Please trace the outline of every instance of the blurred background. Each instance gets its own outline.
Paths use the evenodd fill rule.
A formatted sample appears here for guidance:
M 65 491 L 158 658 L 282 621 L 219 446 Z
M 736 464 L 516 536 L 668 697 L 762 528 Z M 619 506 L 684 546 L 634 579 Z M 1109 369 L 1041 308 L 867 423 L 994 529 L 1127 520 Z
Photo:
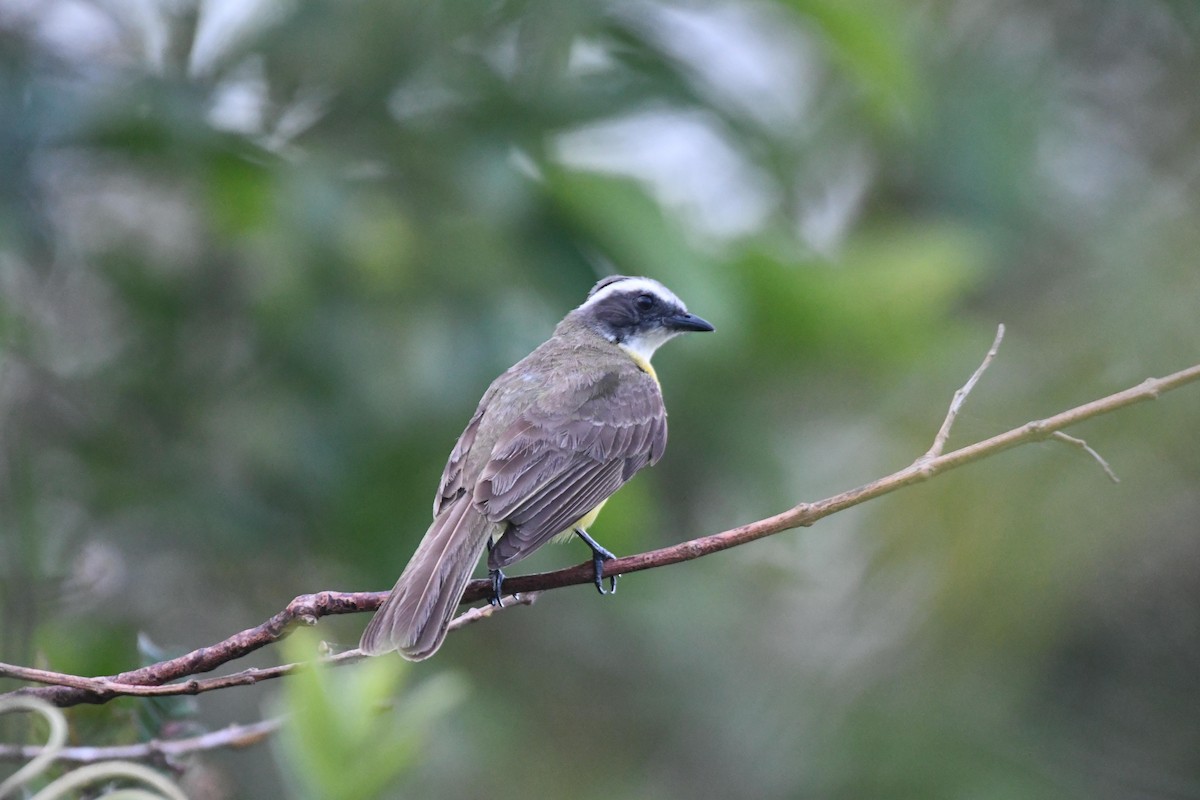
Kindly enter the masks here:
M 955 426 L 953 448 L 1200 361 L 1200 6 L 1191 0 L 790 0 L 786 2 L 275 0 L 0 0 L 0 660 L 90 676 L 213 642 L 263 620 L 300 592 L 390 588 L 424 531 L 444 460 L 487 384 L 544 338 L 598 277 L 614 272 L 658 277 L 718 330 L 672 343 L 655 359 L 672 419 L 667 456 L 615 497 L 592 534 L 623 555 L 726 529 L 860 484 L 906 465 L 928 448 L 952 394 L 980 361 L 1001 321 L 1009 336 Z M 70 712 L 76 743 L 104 744 L 252 721 L 283 710 L 310 721 L 307 735 L 191 760 L 185 778 L 195 798 L 347 797 L 1200 798 L 1200 395 L 1194 386 L 1074 429 L 1113 464 L 1119 486 L 1079 451 L 1054 443 L 1026 446 L 796 531 L 684 565 L 625 577 L 614 599 L 576 586 L 452 635 L 433 661 L 329 674 L 326 684 L 237 688 L 177 703 L 120 702 Z M 337 730 L 305 703 L 366 720 L 385 695 L 397 706 L 337 759 Z M 522 563 L 519 573 L 583 562 L 587 548 L 565 544 Z M 319 636 L 352 646 L 366 617 L 322 621 Z M 275 648 L 234 666 L 279 662 Z M 361 786 L 368 760 L 386 774 Z

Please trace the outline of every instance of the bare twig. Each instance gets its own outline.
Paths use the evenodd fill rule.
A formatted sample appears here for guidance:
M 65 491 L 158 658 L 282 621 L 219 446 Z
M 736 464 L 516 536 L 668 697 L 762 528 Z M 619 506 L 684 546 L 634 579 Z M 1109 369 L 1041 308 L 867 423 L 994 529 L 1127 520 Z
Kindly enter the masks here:
M 101 696 L 137 696 L 142 697 L 190 695 L 237 686 L 251 685 L 266 680 L 285 676 L 307 666 L 307 661 L 264 668 L 251 668 L 223 676 L 204 679 L 193 679 L 180 683 L 158 684 L 142 684 L 106 678 L 89 678 L 5 664 L 0 664 L 0 676 L 14 678 L 76 690 Z M 359 650 L 351 650 L 316 660 L 320 663 L 332 666 L 341 666 L 365 658 Z
M 1093 458 L 1100 466 L 1113 483 L 1120 483 L 1119 479 L 1105 459 L 1084 440 L 1067 434 L 1061 431 L 1056 431 L 1051 438 L 1069 444 L 1082 450 Z
M 627 574 L 695 559 L 790 529 L 809 526 L 820 519 L 953 469 L 1026 443 L 1053 438 L 1061 429 L 1147 400 L 1200 379 L 1200 364 L 1161 378 L 1149 378 L 1138 385 L 1041 420 L 1032 421 L 1001 434 L 940 456 L 924 457 L 896 473 L 814 503 L 801 503 L 784 512 L 718 533 L 652 551 L 603 562 L 604 575 Z M 218 643 L 172 660 L 104 679 L 77 678 L 72 684 L 21 689 L 18 693 L 41 697 L 59 705 L 106 702 L 123 693 L 113 687 L 157 685 L 213 669 L 284 637 L 299 622 L 311 624 L 324 615 L 374 611 L 386 596 L 386 592 L 322 593 L 297 597 L 286 609 L 262 624 Z M 593 582 L 594 575 L 591 561 L 558 571 L 507 578 L 505 589 L 522 594 Z M 473 603 L 490 595 L 492 585 L 485 579 L 470 582 L 460 602 Z M 19 677 L 22 669 L 0 665 L 0 677 Z M 199 690 L 200 682 L 195 680 L 181 684 L 183 694 Z M 961 391 L 964 398 L 985 365 L 988 359 Z M 467 621 L 487 616 L 491 611 L 468 612 Z M 242 679 L 235 674 L 224 679 L 237 686 Z M 163 693 L 181 693 L 176 687 L 163 687 Z M 106 681 L 100 687 L 86 682 L 95 680 Z
M 79 764 L 94 763 L 116 759 L 146 761 L 168 765 L 181 756 L 206 750 L 247 747 L 258 743 L 282 728 L 284 718 L 274 718 L 247 725 L 234 725 L 193 737 L 151 741 L 128 745 L 101 747 L 51 747 L 53 761 Z M 297 662 L 264 669 L 250 669 L 222 677 L 192 681 L 183 684 L 149 685 L 126 684 L 1 664 L 9 677 L 91 691 L 134 696 L 153 696 L 177 694 L 191 694 L 239 685 L 246 685 L 291 674 L 308 666 L 308 662 Z M 533 604 L 539 598 L 539 592 L 529 592 L 519 596 L 506 596 L 504 606 L 486 606 L 469 609 L 450 622 L 448 630 L 456 630 L 488 618 L 504 608 Z M 0 745 L 0 761 L 24 761 L 44 756 L 48 748 L 43 746 Z M 324 666 L 341 666 L 367 658 L 358 648 L 315 660 Z
M 100 747 L 67 747 L 58 749 L 53 755 L 54 761 L 78 764 L 96 763 L 116 759 L 168 763 L 187 754 L 217 749 L 249 747 L 262 741 L 279 729 L 283 723 L 283 718 L 273 718 L 246 725 L 236 724 L 197 736 L 170 740 L 156 740 L 128 745 Z M 33 759 L 42 754 L 44 746 L 0 745 L 0 761 L 21 761 Z
M 521 594 L 505 595 L 503 599 L 503 605 L 487 605 L 469 609 L 458 616 L 449 624 L 448 631 L 453 631 L 488 618 L 501 609 L 519 605 L 531 605 L 539 599 L 541 593 L 537 591 L 527 591 Z
M 17 693 L 38 696 L 60 706 L 107 702 L 115 697 L 130 694 L 189 694 L 199 692 L 200 681 L 192 680 L 171 688 L 160 688 L 143 691 L 129 687 L 159 687 L 171 681 L 209 671 L 286 637 L 299 624 L 311 625 L 324 616 L 375 610 L 387 596 L 387 592 L 357 592 L 347 593 L 325 591 L 296 597 L 286 608 L 258 626 L 245 630 L 211 646 L 203 647 L 181 656 L 117 675 L 101 678 L 84 678 L 53 673 L 0 663 L 0 676 L 56 684 L 42 688 L 17 690 Z M 227 675 L 228 685 L 244 685 L 258 681 L 244 676 L 256 670 L 245 670 L 241 680 Z
M 1159 398 L 1161 394 L 1200 380 L 1199 364 L 1161 378 L 1150 378 L 1135 386 L 1041 420 L 1032 421 L 1001 434 L 931 459 L 923 460 L 883 478 L 814 503 L 801 503 L 781 513 L 719 533 L 644 553 L 603 562 L 603 575 L 631 573 L 686 561 L 737 546 L 790 529 L 809 526 L 823 518 L 913 484 L 922 482 L 946 471 L 974 462 L 1020 445 L 1049 438 L 1059 430 L 1138 403 Z M 505 588 L 515 592 L 544 590 L 593 582 L 593 573 L 591 561 L 564 570 L 506 578 Z M 471 581 L 464 593 L 463 602 L 472 602 L 489 596 L 490 582 L 486 580 Z
M 974 387 L 997 354 L 1005 333 L 1005 326 L 1001 323 L 998 327 L 993 343 L 980 364 L 965 384 L 955 392 L 947 413 L 931 447 L 917 462 L 927 461 L 941 455 L 949 438 L 952 427 L 962 406 Z
M 112 696 L 162 696 L 193 695 L 225 688 L 250 685 L 291 674 L 307 667 L 309 662 L 296 662 L 264 668 L 251 668 L 219 677 L 189 680 L 181 683 L 145 684 L 112 678 L 90 678 L 0 663 L 0 676 L 77 690 L 105 698 Z M 448 630 L 456 630 L 489 617 L 503 608 L 533 604 L 539 596 L 539 592 L 529 592 L 519 596 L 508 597 L 504 606 L 487 606 L 469 609 L 451 622 Z M 368 605 L 376 600 L 375 595 L 386 597 L 386 593 L 349 593 L 323 592 L 332 603 L 324 602 L 312 608 L 339 608 L 357 604 Z M 318 659 L 316 663 L 328 666 L 345 666 L 367 657 L 356 648 Z M 196 652 L 154 666 L 159 667 L 187 662 Z M 299 601 L 314 596 L 304 596 L 293 601 L 289 609 Z

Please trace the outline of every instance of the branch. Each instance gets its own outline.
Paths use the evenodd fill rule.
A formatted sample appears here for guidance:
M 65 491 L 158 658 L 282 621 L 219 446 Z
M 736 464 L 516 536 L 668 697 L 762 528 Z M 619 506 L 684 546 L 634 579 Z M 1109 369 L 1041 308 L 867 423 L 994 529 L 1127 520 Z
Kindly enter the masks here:
M 119 696 L 164 696 L 193 695 L 225 688 L 249 685 L 292 674 L 309 666 L 310 662 L 296 662 L 265 668 L 251 668 L 220 677 L 190 680 L 180 683 L 155 683 L 150 681 L 168 680 L 212 669 L 239 656 L 231 656 L 203 670 L 191 667 L 242 649 L 249 652 L 286 637 L 296 625 L 273 626 L 271 622 L 288 616 L 306 624 L 316 624 L 317 617 L 377 608 L 387 596 L 387 592 L 341 593 L 328 591 L 296 597 L 284 610 L 262 625 L 242 632 L 216 645 L 111 678 L 90 678 L 0 663 L 0 676 L 50 685 L 42 689 L 25 689 L 3 695 L 32 695 L 59 705 L 73 705 L 81 703 L 102 703 Z M 519 605 L 532 605 L 539 596 L 539 592 L 528 592 L 522 595 L 510 597 L 504 606 L 486 606 L 467 610 L 449 623 L 448 632 L 488 618 L 503 609 Z M 356 662 L 367 657 L 356 648 L 314 660 L 318 664 L 337 667 Z M 73 692 L 80 693 L 84 699 L 75 700 Z M 231 645 L 236 641 L 243 643 L 237 647 Z
M 936 458 L 942 454 L 953 425 L 962 406 L 969 395 L 998 352 L 1005 333 L 1005 325 L 999 324 L 993 343 L 979 366 L 965 384 L 954 393 L 949 409 L 930 449 L 918 461 Z
M 603 562 L 603 575 L 623 574 L 666 566 L 718 552 L 797 527 L 808 527 L 823 518 L 913 484 L 922 482 L 946 471 L 974 462 L 1020 445 L 1053 437 L 1059 430 L 1144 401 L 1156 399 L 1162 394 L 1200 380 L 1199 364 L 1161 378 L 1150 378 L 1133 387 L 1041 420 L 1035 420 L 988 439 L 933 458 L 921 458 L 908 467 L 883 478 L 814 503 L 801 503 L 779 514 L 718 533 L 645 553 Z M 505 578 L 505 588 L 514 592 L 544 590 L 593 582 L 593 568 L 590 561 L 570 568 L 551 572 Z M 469 583 L 462 602 L 472 602 L 488 597 L 491 584 L 486 580 L 476 580 Z
M 798 527 L 806 527 L 823 518 L 913 484 L 1026 443 L 1053 438 L 1064 428 L 1159 396 L 1200 379 L 1200 364 L 1161 378 L 1149 378 L 1138 385 L 1041 420 L 1032 421 L 1001 434 L 945 454 L 926 455 L 896 473 L 814 503 L 802 503 L 779 514 L 718 533 L 652 551 L 603 562 L 603 575 L 628 574 L 690 560 Z M 277 677 L 295 668 L 292 664 L 265 670 L 248 670 L 206 682 L 195 679 L 165 687 L 161 684 L 214 669 L 285 637 L 298 624 L 314 624 L 322 616 L 373 611 L 386 599 L 387 592 L 323 592 L 296 597 L 286 608 L 267 621 L 216 644 L 170 660 L 108 678 L 82 678 L 0 664 L 0 676 L 59 684 L 51 686 L 21 689 L 9 694 L 34 695 L 61 706 L 104 703 L 122 694 L 192 694 L 216 688 L 255 683 L 267 676 Z M 505 589 L 525 594 L 593 582 L 593 567 L 590 561 L 563 570 L 506 578 Z M 947 434 L 960 406 L 991 358 L 992 352 L 964 387 L 957 392 L 943 427 Z M 485 579 L 470 582 L 460 602 L 472 603 L 490 596 L 491 584 Z M 491 615 L 489 608 L 468 612 L 470 622 Z M 932 452 L 945 440 L 940 430 Z
M 1061 431 L 1057 431 L 1051 436 L 1056 440 L 1069 444 L 1080 449 L 1090 456 L 1095 460 L 1113 483 L 1120 483 L 1120 480 L 1105 459 L 1084 440 L 1076 437 L 1071 436 Z
M 216 749 L 248 747 L 257 744 L 276 732 L 283 724 L 283 718 L 273 718 L 247 725 L 235 724 L 197 736 L 170 740 L 153 740 L 136 744 L 104 747 L 63 747 L 52 753 L 54 761 L 75 764 L 88 764 L 118 759 L 156 762 L 170 766 L 179 757 L 193 753 Z M 0 745 L 0 761 L 22 761 L 36 759 L 47 748 L 39 746 Z
M 286 608 L 259 625 L 245 630 L 211 646 L 200 648 L 184 655 L 114 676 L 99 678 L 69 676 L 0 663 L 0 676 L 29 681 L 56 684 L 50 687 L 17 690 L 14 694 L 34 695 L 60 706 L 104 703 L 118 696 L 133 694 L 193 694 L 200 691 L 200 681 L 193 680 L 166 688 L 160 685 L 188 676 L 208 672 L 286 637 L 298 624 L 314 625 L 320 617 L 376 610 L 386 596 L 387 592 L 361 592 L 345 593 L 324 591 L 295 597 Z M 247 677 L 236 685 L 255 683 L 256 679 Z M 253 674 L 256 670 L 246 670 L 242 675 Z M 147 691 L 146 687 L 162 687 Z
M 65 722 L 51 737 L 51 741 L 41 746 L 0 745 L 0 761 L 39 761 L 44 765 L 54 762 L 90 764 L 119 760 L 146 761 L 178 771 L 178 759 L 192 753 L 225 748 L 239 749 L 257 744 L 278 731 L 285 724 L 282 716 L 247 725 L 235 724 L 197 736 L 177 739 L 154 739 L 136 744 L 99 747 L 62 747 L 66 737 Z M 234 685 L 243 685 L 290 674 L 309 666 L 309 662 L 282 665 L 267 669 L 249 669 L 225 677 L 158 686 L 113 683 L 100 679 L 90 679 L 28 668 L 0 665 L 13 677 L 91 691 L 112 692 L 122 695 L 145 696 L 209 691 Z M 519 605 L 531 605 L 538 597 L 538 593 L 532 592 L 519 597 L 510 597 L 504 606 L 487 606 L 469 609 L 450 623 L 449 630 L 456 630 L 487 618 L 503 609 Z M 317 659 L 316 663 L 326 666 L 340 666 L 367 658 L 358 648 Z M 19 693 L 9 693 L 9 700 L 0 700 L 0 709 L 7 703 L 18 707 L 45 702 L 37 698 L 14 696 Z

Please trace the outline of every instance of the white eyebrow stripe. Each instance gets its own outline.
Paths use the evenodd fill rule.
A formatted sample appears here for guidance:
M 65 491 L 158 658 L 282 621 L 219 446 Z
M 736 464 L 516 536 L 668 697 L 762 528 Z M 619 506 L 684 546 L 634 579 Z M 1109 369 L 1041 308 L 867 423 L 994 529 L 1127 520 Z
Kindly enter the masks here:
M 648 293 L 656 295 L 662 300 L 686 310 L 685 304 L 672 292 L 656 280 L 642 277 L 631 277 L 616 281 L 599 290 L 585 301 L 579 308 L 586 308 L 616 294 L 637 293 Z

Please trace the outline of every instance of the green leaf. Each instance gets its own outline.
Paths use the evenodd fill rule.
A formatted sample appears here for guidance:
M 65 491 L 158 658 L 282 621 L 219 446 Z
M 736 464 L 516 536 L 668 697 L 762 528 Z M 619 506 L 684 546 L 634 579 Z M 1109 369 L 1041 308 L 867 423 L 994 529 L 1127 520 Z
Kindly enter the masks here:
M 311 660 L 316 648 L 315 635 L 302 630 L 287 640 L 283 649 L 288 659 L 309 662 L 310 666 L 287 680 L 276 711 L 288 715 L 289 721 L 281 733 L 276 750 L 296 796 L 316 800 L 367 800 L 377 796 L 415 765 L 429 727 L 461 700 L 464 691 L 461 681 L 450 675 L 435 676 L 396 698 L 406 679 L 409 665 L 398 656 L 376 657 L 336 671 Z

